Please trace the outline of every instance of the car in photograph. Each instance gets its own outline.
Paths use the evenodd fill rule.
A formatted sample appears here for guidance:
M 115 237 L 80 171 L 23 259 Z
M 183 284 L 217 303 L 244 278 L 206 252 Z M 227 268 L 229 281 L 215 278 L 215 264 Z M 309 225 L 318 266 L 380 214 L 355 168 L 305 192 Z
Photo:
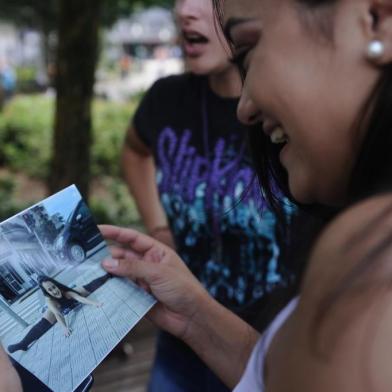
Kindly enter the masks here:
M 54 247 L 57 253 L 62 258 L 67 258 L 76 263 L 82 262 L 86 259 L 88 251 L 94 248 L 104 241 L 102 236 L 96 225 L 94 220 L 86 204 L 81 199 L 65 223 L 63 228 L 55 240 Z

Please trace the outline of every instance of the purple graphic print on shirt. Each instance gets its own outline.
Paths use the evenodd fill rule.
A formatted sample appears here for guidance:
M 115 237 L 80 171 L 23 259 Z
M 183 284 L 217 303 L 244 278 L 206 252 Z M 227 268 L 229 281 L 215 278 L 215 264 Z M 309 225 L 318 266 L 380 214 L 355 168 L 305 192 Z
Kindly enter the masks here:
M 243 147 L 234 144 L 230 139 L 217 138 L 211 146 L 211 152 L 200 152 L 192 144 L 192 133 L 188 130 L 178 134 L 168 126 L 159 134 L 157 146 L 157 180 L 162 203 L 168 216 L 170 225 L 176 238 L 180 255 L 213 296 L 230 308 L 241 307 L 252 303 L 281 283 L 282 275 L 277 261 L 279 250 L 276 244 L 275 231 L 276 221 L 274 215 L 265 207 L 256 181 Z

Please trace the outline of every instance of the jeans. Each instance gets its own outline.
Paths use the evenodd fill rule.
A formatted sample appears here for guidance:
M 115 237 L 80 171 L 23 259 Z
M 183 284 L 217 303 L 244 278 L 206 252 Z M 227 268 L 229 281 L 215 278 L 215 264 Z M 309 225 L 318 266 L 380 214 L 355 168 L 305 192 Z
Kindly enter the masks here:
M 169 334 L 164 332 L 160 332 L 157 341 L 156 354 L 149 383 L 148 392 L 228 392 L 229 390 L 199 358 L 192 350 L 181 341 Z

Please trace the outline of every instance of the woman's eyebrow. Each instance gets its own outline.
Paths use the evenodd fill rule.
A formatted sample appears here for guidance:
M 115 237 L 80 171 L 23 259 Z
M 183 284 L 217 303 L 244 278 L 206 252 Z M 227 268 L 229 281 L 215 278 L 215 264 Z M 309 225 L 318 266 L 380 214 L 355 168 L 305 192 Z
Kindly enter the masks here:
M 232 30 L 237 26 L 250 21 L 254 19 L 250 18 L 241 18 L 233 17 L 228 19 L 224 26 L 223 31 L 224 35 L 228 41 L 233 42 L 232 37 Z

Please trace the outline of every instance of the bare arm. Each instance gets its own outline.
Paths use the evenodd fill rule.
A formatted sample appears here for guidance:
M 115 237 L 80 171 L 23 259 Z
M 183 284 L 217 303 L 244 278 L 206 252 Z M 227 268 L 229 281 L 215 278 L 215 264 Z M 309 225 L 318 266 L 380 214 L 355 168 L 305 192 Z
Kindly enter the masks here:
M 103 264 L 109 272 L 134 279 L 142 279 L 159 302 L 149 314 L 149 318 L 160 327 L 185 341 L 218 376 L 231 388 L 237 384 L 245 367 L 252 349 L 259 336 L 257 332 L 245 322 L 214 300 L 201 285 L 173 250 L 149 237 L 132 230 L 119 228 L 111 226 L 101 226 L 100 228 L 105 238 L 117 242 L 121 247 L 112 249 L 112 255 L 118 261 L 117 265 Z
M 166 215 L 160 202 L 159 195 L 156 183 L 156 172 L 153 157 L 151 153 L 138 136 L 134 128 L 130 127 L 127 131 L 127 133 L 122 152 L 122 160 L 121 164 L 124 178 L 129 189 L 134 198 L 143 222 L 148 232 L 152 231 L 158 227 L 163 227 L 167 226 L 167 222 Z
M 67 325 L 64 317 L 60 311 L 58 309 L 54 301 L 49 298 L 46 298 L 49 310 L 53 313 L 57 321 L 63 327 L 65 335 L 68 336 L 71 334 L 71 331 Z
M 260 336 L 253 328 L 233 313 L 221 305 L 211 297 L 199 301 L 199 309 L 189 326 L 187 332 L 182 338 L 221 380 L 231 389 L 237 385 L 244 371 L 252 351 L 256 343 Z
M 22 388 L 20 380 L 18 375 L 11 363 L 2 347 L 0 345 L 0 392 L 17 392 L 21 391 L 22 392 Z
M 102 303 L 95 301 L 80 295 L 74 292 L 67 292 L 67 296 L 83 304 L 90 305 L 98 307 L 102 306 Z

